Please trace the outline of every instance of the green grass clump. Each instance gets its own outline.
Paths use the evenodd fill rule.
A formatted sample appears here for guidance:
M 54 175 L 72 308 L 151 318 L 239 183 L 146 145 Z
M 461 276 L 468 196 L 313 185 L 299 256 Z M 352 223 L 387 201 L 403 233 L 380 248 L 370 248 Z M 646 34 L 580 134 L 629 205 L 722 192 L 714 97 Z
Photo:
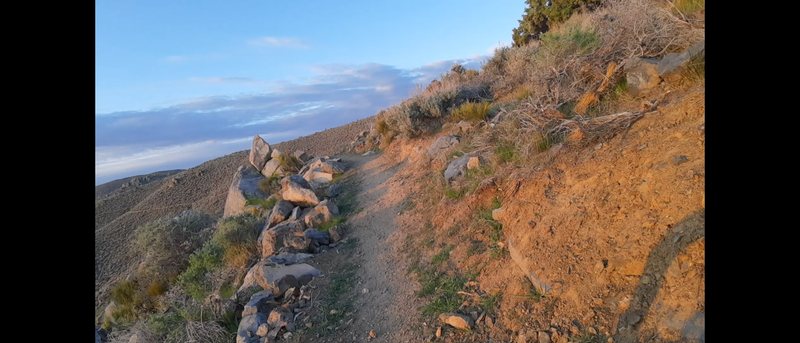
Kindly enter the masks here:
M 454 122 L 460 122 L 461 120 L 465 120 L 473 122 L 477 122 L 485 119 L 492 112 L 492 106 L 490 102 L 486 101 L 479 102 L 467 102 L 462 104 L 451 111 L 451 120 Z
M 489 313 L 494 313 L 495 308 L 496 309 L 502 298 L 502 292 L 495 293 L 488 293 L 482 296 L 480 300 L 480 306 L 483 311 Z
M 247 213 L 236 216 L 228 217 L 220 219 L 211 241 L 223 250 L 223 260 L 227 266 L 237 268 L 245 268 L 249 260 L 258 254 L 256 240 L 260 230 L 264 225 L 266 221 L 262 218 L 258 218 Z
M 580 55 L 587 54 L 600 47 L 600 39 L 593 31 L 580 28 L 572 28 L 563 33 L 546 33 L 541 36 L 542 42 L 548 50 L 558 55 Z
M 329 231 L 329 229 L 335 226 L 337 226 L 343 223 L 345 219 L 341 216 L 334 216 L 329 220 L 320 224 L 317 229 L 321 231 Z
M 453 246 L 449 246 L 445 248 L 442 251 L 431 258 L 431 263 L 435 264 L 439 264 L 449 259 L 450 252 L 452 251 L 454 247 Z
M 437 315 L 442 313 L 456 311 L 463 301 L 457 292 L 462 290 L 464 284 L 468 281 L 467 278 L 461 275 L 448 275 L 440 273 L 434 270 L 418 271 L 419 281 L 422 286 L 422 290 L 417 295 L 421 297 L 431 297 L 431 301 L 423 307 L 422 312 L 427 315 Z
M 280 199 L 280 196 L 276 194 L 272 194 L 269 198 L 265 199 L 250 199 L 245 201 L 245 206 L 255 205 L 259 205 L 267 211 L 271 210 L 274 206 Z
M 495 148 L 495 152 L 500 162 L 501 163 L 505 163 L 513 161 L 517 158 L 518 154 L 516 147 L 510 143 L 502 143 Z
M 211 284 L 206 275 L 211 272 L 216 270 L 223 266 L 222 258 L 225 251 L 219 245 L 210 242 L 190 256 L 189 261 L 190 267 L 178 277 L 178 283 L 183 289 L 197 301 L 202 301 L 207 297 L 211 290 Z
M 675 6 L 672 9 L 673 14 L 692 15 L 699 13 L 705 12 L 705 0 L 674 0 L 673 5 Z

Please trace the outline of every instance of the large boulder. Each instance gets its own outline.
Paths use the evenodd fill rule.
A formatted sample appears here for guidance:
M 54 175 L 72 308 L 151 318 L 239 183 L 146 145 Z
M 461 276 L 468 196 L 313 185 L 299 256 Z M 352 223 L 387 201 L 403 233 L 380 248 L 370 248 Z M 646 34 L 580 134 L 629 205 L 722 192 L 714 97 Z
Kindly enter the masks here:
M 321 202 L 316 206 L 308 213 L 303 217 L 306 227 L 311 228 L 318 227 L 322 223 L 327 222 L 335 216 L 339 215 L 339 211 L 337 206 L 333 203 L 326 199 Z
M 340 174 L 344 173 L 347 169 L 347 165 L 339 160 L 335 159 L 327 160 L 321 158 L 308 165 L 310 170 L 318 170 L 326 173 L 335 174 Z
M 285 174 L 281 168 L 281 164 L 279 160 L 277 159 L 271 159 L 265 164 L 261 171 L 262 175 L 266 176 L 264 177 L 269 177 L 277 173 L 281 175 Z
M 327 190 L 327 195 L 329 198 L 333 198 L 341 194 L 343 190 L 340 184 L 336 183 L 334 183 L 329 186 Z
M 681 53 L 671 53 L 664 57 L 657 66 L 658 75 L 667 83 L 671 85 L 678 86 L 684 82 L 684 73 L 693 59 L 698 60 L 702 57 L 704 63 L 705 46 L 703 40 Z
M 285 200 L 281 200 L 276 203 L 271 212 L 269 218 L 267 226 L 272 227 L 277 224 L 287 219 L 291 214 L 294 207 L 291 203 Z
M 469 159 L 474 156 L 467 155 L 458 158 L 452 161 L 448 166 L 444 172 L 444 177 L 448 180 L 460 175 L 465 175 L 469 161 Z
M 629 94 L 635 97 L 640 96 L 646 96 L 653 89 L 658 86 L 661 81 L 658 71 L 659 60 L 654 58 L 646 58 L 634 57 L 625 64 L 623 68 L 625 70 L 628 89 Z
M 310 182 L 313 182 L 319 184 L 323 184 L 331 182 L 333 179 L 333 174 L 325 172 L 318 168 L 312 169 L 309 168 L 306 172 L 302 174 L 304 179 Z
M 431 157 L 458 144 L 461 138 L 457 135 L 446 136 L 440 137 L 433 142 L 427 152 L 427 156 Z
M 281 181 L 281 193 L 283 199 L 289 201 L 296 206 L 307 207 L 316 206 L 319 202 L 319 201 L 310 184 L 301 175 L 291 175 L 283 178 Z
M 234 174 L 233 179 L 229 188 L 223 215 L 225 217 L 234 216 L 243 213 L 247 201 L 255 199 L 265 199 L 269 196 L 263 192 L 258 186 L 259 181 L 265 178 L 252 166 L 240 166 Z
M 249 156 L 250 163 L 254 166 L 256 170 L 262 170 L 264 166 L 271 158 L 272 149 L 266 141 L 258 135 L 256 135 L 253 140 Z
M 262 256 L 266 258 L 284 247 L 289 247 L 301 251 L 306 251 L 310 246 L 310 241 L 305 237 L 304 232 L 306 228 L 302 221 L 289 221 L 278 224 L 274 227 L 264 230 L 261 238 Z
M 327 232 L 314 229 L 307 229 L 304 233 L 307 238 L 311 241 L 314 246 L 327 245 L 331 243 L 331 235 Z
M 315 277 L 321 275 L 319 270 L 305 263 L 295 264 L 286 266 L 273 264 L 268 261 L 261 261 L 256 267 L 255 277 L 260 286 L 267 290 L 274 290 L 280 288 L 280 282 L 289 275 L 296 280 L 298 286 L 302 286 L 307 284 Z
M 246 316 L 242 318 L 239 324 L 237 332 L 236 343 L 251 343 L 258 342 L 258 338 L 256 334 L 258 331 L 259 326 L 268 322 L 268 316 L 261 313 L 257 313 L 252 315 Z
M 304 263 L 311 259 L 313 256 L 312 254 L 304 253 L 279 253 L 281 254 L 269 256 L 267 259 L 271 262 L 276 264 L 285 265 L 290 265 L 295 264 Z
M 246 317 L 258 313 L 269 314 L 272 309 L 276 306 L 275 298 L 271 290 L 265 290 L 256 293 L 252 295 L 249 301 L 245 305 L 242 313 L 242 317 Z

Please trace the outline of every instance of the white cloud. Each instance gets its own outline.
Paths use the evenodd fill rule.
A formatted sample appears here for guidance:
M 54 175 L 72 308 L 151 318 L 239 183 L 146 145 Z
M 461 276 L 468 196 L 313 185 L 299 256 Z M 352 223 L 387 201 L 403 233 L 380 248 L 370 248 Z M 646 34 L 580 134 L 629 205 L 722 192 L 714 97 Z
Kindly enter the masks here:
M 308 48 L 307 44 L 301 40 L 297 38 L 291 38 L 271 37 L 267 36 L 252 40 L 248 42 L 250 45 L 263 46 L 280 47 L 301 48 Z

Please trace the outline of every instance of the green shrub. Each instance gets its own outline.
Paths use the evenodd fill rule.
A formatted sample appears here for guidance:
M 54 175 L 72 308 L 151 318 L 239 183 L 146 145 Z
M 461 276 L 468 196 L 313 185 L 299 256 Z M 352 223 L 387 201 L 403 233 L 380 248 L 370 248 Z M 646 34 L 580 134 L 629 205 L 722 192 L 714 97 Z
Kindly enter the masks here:
M 175 218 L 163 218 L 141 226 L 135 230 L 133 244 L 135 252 L 142 256 L 146 256 L 145 263 L 147 267 L 142 275 L 137 275 L 145 280 L 151 277 L 164 281 L 171 275 L 176 275 L 182 272 L 186 267 L 189 254 L 201 246 L 209 238 L 202 231 L 213 226 L 214 218 L 208 214 L 196 212 L 187 212 Z
M 291 155 L 285 154 L 280 154 L 277 159 L 280 163 L 280 169 L 285 172 L 292 173 L 296 173 L 302 168 L 303 164 L 297 157 Z
M 498 145 L 495 149 L 495 152 L 498 158 L 501 163 L 506 163 L 515 160 L 518 154 L 516 148 L 512 144 L 508 143 Z
M 276 203 L 280 200 L 280 196 L 277 194 L 272 194 L 269 198 L 265 199 L 250 199 L 245 202 L 245 206 L 254 205 L 258 205 L 268 211 L 272 209 Z
M 166 313 L 160 313 L 151 315 L 146 322 L 147 327 L 155 334 L 164 338 L 164 342 L 180 342 L 185 334 L 185 329 L 187 321 L 179 312 L 168 312 Z
M 549 33 L 543 34 L 541 38 L 544 45 L 548 50 L 561 56 L 566 55 L 579 55 L 586 54 L 600 47 L 600 38 L 592 31 L 587 29 L 577 28 L 570 28 L 564 33 Z
M 332 227 L 337 226 L 343 223 L 344 222 L 344 218 L 340 216 L 334 216 L 329 220 L 320 224 L 318 227 L 318 230 L 327 232 Z
M 253 216 L 248 213 L 244 213 L 240 215 L 223 218 L 218 222 L 217 229 L 211 241 L 220 248 L 224 250 L 223 261 L 230 267 L 245 268 L 249 259 L 258 254 L 256 240 L 259 232 L 265 223 L 265 219 Z
M 518 20 L 519 26 L 512 31 L 512 38 L 515 47 L 525 46 L 531 40 L 539 39 L 541 33 L 546 33 L 552 25 L 566 21 L 572 14 L 585 7 L 590 9 L 596 7 L 602 0 L 551 0 L 551 6 L 544 6 L 548 0 L 525 0 L 526 6 L 521 20 Z
M 468 102 L 464 103 L 452 110 L 451 115 L 452 121 L 457 122 L 464 120 L 475 122 L 483 120 L 489 115 L 492 109 L 491 103 L 487 101 L 483 101 L 479 102 Z
M 222 258 L 224 253 L 224 249 L 213 242 L 209 242 L 189 257 L 189 267 L 178 278 L 179 285 L 190 295 L 197 301 L 202 301 L 206 298 L 210 291 L 211 285 L 206 276 L 209 272 L 214 271 L 222 266 Z

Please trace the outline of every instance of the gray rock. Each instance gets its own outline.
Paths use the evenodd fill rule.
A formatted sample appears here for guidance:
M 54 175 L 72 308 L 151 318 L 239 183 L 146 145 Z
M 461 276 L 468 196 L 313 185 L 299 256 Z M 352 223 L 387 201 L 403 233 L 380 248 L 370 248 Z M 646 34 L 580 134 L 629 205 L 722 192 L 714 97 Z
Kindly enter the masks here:
M 254 199 L 265 199 L 269 196 L 259 189 L 258 184 L 264 177 L 252 166 L 240 166 L 234 174 L 233 179 L 229 188 L 224 210 L 224 217 L 234 216 L 243 213 L 246 201 Z
M 256 293 L 252 295 L 250 299 L 245 305 L 242 313 L 242 317 L 246 317 L 257 313 L 268 314 L 275 306 L 273 292 L 270 290 L 265 290 Z
M 331 182 L 333 178 L 333 174 L 325 172 L 318 168 L 312 169 L 307 170 L 303 175 L 302 173 L 304 179 L 310 182 L 313 182 L 319 184 L 323 184 Z
M 276 280 L 271 283 L 272 287 L 271 289 L 277 297 L 283 296 L 285 292 L 286 292 L 290 289 L 294 289 L 300 286 L 298 283 L 297 278 L 292 275 L 286 275 Z
M 667 55 L 658 63 L 657 70 L 659 76 L 669 84 L 678 85 L 682 82 L 683 77 L 682 72 L 689 64 L 694 57 L 704 57 L 705 49 L 704 40 L 692 46 L 682 53 L 672 53 Z
M 264 230 L 261 240 L 262 257 L 267 258 L 275 252 L 284 247 L 291 247 L 302 251 L 307 250 L 310 246 L 310 241 L 307 240 L 304 234 L 306 228 L 302 221 L 285 221 L 271 228 Z M 298 237 L 300 241 L 298 244 Z
M 264 289 L 258 284 L 256 275 L 257 271 L 258 264 L 250 268 L 245 276 L 242 284 L 236 292 L 235 297 L 236 300 L 241 302 L 245 301 L 250 298 L 256 293 Z
M 336 225 L 338 226 L 334 226 L 329 229 L 330 238 L 330 242 L 333 243 L 340 241 L 344 236 L 344 228 L 340 226 Z
M 290 215 L 286 220 L 291 221 L 297 220 L 300 218 L 300 214 L 302 210 L 299 206 L 295 207 L 294 207 Z
M 300 160 L 302 162 L 308 161 L 309 157 L 305 152 L 301 150 L 298 150 L 293 153 L 293 156 Z
M 538 333 L 538 342 L 541 343 L 550 343 L 551 341 L 550 337 L 547 333 L 542 331 Z
M 687 156 L 683 155 L 676 155 L 678 156 L 673 156 L 671 159 L 671 163 L 675 165 L 679 165 L 689 161 L 688 160 Z
M 281 193 L 283 199 L 289 201 L 294 205 L 304 207 L 316 206 L 319 202 L 319 201 L 310 184 L 301 175 L 291 175 L 283 178 L 281 181 Z
M 444 172 L 444 177 L 448 180 L 460 175 L 464 175 L 466 172 L 469 159 L 474 156 L 467 155 L 458 158 L 450 163 Z
M 332 174 L 341 174 L 347 171 L 347 165 L 342 162 L 333 160 L 323 160 L 321 159 L 308 165 L 311 170 L 319 169 L 320 171 Z
M 329 186 L 327 190 L 327 196 L 331 198 L 333 198 L 341 194 L 342 192 L 342 187 L 338 183 L 334 183 Z
M 263 176 L 268 177 L 273 175 L 277 173 L 282 176 L 283 172 L 284 171 L 279 170 L 280 168 L 280 161 L 276 159 L 272 159 L 267 162 L 266 163 L 264 167 L 262 168 L 261 173 Z
M 258 282 L 264 289 L 273 290 L 281 286 L 276 282 L 281 282 L 288 274 L 295 278 L 297 282 L 297 286 L 302 286 L 306 284 L 312 279 L 320 274 L 319 270 L 305 263 L 286 266 L 274 265 L 262 262 L 256 265 L 257 267 L 255 275 Z
M 629 94 L 635 97 L 640 96 L 638 95 L 646 96 L 648 92 L 657 86 L 661 81 L 658 71 L 659 60 L 652 58 L 644 58 L 634 57 L 624 65 L 623 69 L 625 70 Z
M 460 137 L 456 135 L 446 136 L 440 137 L 431 145 L 426 154 L 427 156 L 431 157 L 458 144 L 460 140 Z
M 269 218 L 267 226 L 271 227 L 287 219 L 291 214 L 294 208 L 291 203 L 285 200 L 281 200 L 276 203 L 271 212 Z
M 236 343 L 249 343 L 254 342 L 258 340 L 255 334 L 258 330 L 258 327 L 262 324 L 267 323 L 268 319 L 267 315 L 261 313 L 257 313 L 249 316 L 243 317 L 239 324 L 237 332 Z M 255 341 L 252 339 L 256 337 Z
M 335 216 L 339 215 L 338 207 L 333 203 L 326 199 L 322 201 L 316 206 L 315 206 L 311 212 L 304 216 L 304 222 L 308 228 L 314 228 L 319 226 L 319 224 L 326 222 L 330 220 Z
M 471 317 L 455 313 L 442 313 L 439 317 L 439 319 L 442 323 L 450 325 L 458 329 L 465 330 L 471 329 L 474 325 L 474 321 Z
M 271 158 L 273 159 L 277 159 L 281 157 L 282 156 L 286 156 L 286 154 L 274 148 L 271 154 Z
M 285 265 L 289 265 L 301 263 L 305 263 L 313 257 L 313 255 L 306 253 L 279 253 L 281 254 L 270 256 L 269 255 L 268 260 L 277 264 Z
M 315 246 L 326 245 L 330 244 L 331 239 L 329 233 L 324 231 L 320 231 L 315 229 L 308 229 L 304 232 L 306 237 L 310 239 Z
M 262 139 L 259 135 L 256 135 L 253 140 L 249 156 L 249 160 L 256 170 L 263 170 L 265 163 L 271 159 L 271 148 L 267 142 Z

